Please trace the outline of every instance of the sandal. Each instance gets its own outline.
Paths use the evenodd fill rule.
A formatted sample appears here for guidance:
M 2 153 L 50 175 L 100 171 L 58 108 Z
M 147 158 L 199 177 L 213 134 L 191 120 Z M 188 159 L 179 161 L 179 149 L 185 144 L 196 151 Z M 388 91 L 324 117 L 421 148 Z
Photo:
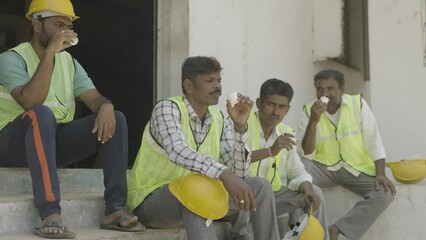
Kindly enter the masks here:
M 33 232 L 34 234 L 43 238 L 56 239 L 74 239 L 76 236 L 76 234 L 68 229 L 67 227 L 62 224 L 62 221 L 53 221 L 42 224 L 42 226 L 34 229 Z M 46 228 L 53 228 L 58 228 L 62 230 L 62 232 L 58 233 L 46 233 L 42 231 Z
M 122 221 L 135 217 L 134 215 L 127 211 L 126 210 L 124 214 L 120 216 L 115 218 L 110 224 L 102 224 L 100 225 L 100 229 L 113 230 L 128 232 L 138 232 L 143 231 L 145 230 L 145 226 L 144 226 L 139 222 L 138 221 L 135 225 L 127 226 L 121 226 Z

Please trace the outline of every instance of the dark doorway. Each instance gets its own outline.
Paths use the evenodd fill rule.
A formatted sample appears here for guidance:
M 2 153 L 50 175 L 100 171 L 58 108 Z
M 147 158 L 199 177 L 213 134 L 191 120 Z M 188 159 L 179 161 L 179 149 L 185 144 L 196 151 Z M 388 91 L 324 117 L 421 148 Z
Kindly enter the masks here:
M 80 62 L 87 72 L 100 92 L 114 102 L 115 109 L 123 112 L 127 118 L 129 137 L 129 167 L 132 166 L 140 145 L 143 129 L 149 119 L 153 104 L 154 65 L 154 54 L 155 44 L 154 40 L 155 8 L 155 0 L 72 0 L 75 12 L 80 18 L 74 22 L 74 29 L 79 35 L 79 44 L 67 50 Z M 0 14 L 13 14 L 24 17 L 29 0 L 0 0 Z M 94 157 L 77 163 L 76 167 L 87 167 L 98 166 Z M 80 106 L 75 117 L 81 117 L 90 113 L 84 106 Z M 5 42 L 4 47 L 12 47 L 20 43 L 11 37 Z

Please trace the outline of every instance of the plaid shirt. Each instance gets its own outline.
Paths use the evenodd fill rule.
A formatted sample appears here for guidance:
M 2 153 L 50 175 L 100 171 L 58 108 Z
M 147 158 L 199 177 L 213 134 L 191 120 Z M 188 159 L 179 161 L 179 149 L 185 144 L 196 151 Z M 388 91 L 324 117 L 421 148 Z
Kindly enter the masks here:
M 224 170 L 230 169 L 238 176 L 242 178 L 248 177 L 249 171 L 251 154 L 248 142 L 247 132 L 241 134 L 234 131 L 232 123 L 229 119 L 224 120 L 224 127 L 220 145 L 221 151 L 219 163 L 210 157 L 199 152 L 189 147 L 181 130 L 180 112 L 178 106 L 170 100 L 162 100 L 155 105 L 150 122 L 151 133 L 153 137 L 165 150 L 172 162 L 192 171 L 200 172 L 212 178 L 218 178 Z M 188 109 L 190 120 L 190 125 L 197 145 L 200 145 L 205 137 L 212 122 L 211 114 L 207 111 L 203 121 L 201 121 L 188 101 L 184 97 L 184 101 Z

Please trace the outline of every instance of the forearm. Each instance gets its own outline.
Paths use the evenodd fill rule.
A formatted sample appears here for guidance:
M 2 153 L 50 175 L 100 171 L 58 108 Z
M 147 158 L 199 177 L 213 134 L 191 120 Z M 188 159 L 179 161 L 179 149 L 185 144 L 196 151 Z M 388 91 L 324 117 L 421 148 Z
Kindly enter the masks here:
M 101 108 L 103 104 L 108 104 L 112 106 L 112 109 L 114 109 L 114 107 L 113 102 L 106 98 L 101 95 L 99 96 L 91 102 L 90 106 L 88 106 L 90 110 L 94 113 L 98 113 Z
M 270 148 L 262 148 L 264 149 L 260 149 L 253 151 L 252 150 L 251 163 L 259 161 L 266 158 L 271 157 L 271 152 Z
M 379 159 L 375 161 L 376 175 L 377 176 L 385 176 L 385 159 Z
M 311 154 L 311 153 L 315 151 L 316 145 L 317 124 L 317 123 L 311 120 L 308 123 L 305 133 L 305 134 L 303 137 L 301 145 L 305 155 Z
M 303 182 L 299 185 L 299 189 L 297 190 L 301 193 L 305 193 L 304 194 L 308 193 L 309 194 L 313 193 L 313 188 L 311 183 L 307 181 L 304 182 Z
M 246 123 L 240 124 L 234 122 L 234 129 L 237 133 L 244 134 L 242 133 L 246 132 L 247 128 L 247 124 Z
M 252 159 L 252 153 L 250 147 L 248 143 L 248 137 L 246 133 L 240 134 L 235 132 L 234 135 L 233 140 L 232 153 L 232 157 L 225 153 L 228 151 L 222 151 L 224 159 L 228 159 L 225 162 L 228 167 L 231 168 L 236 175 L 242 178 L 245 178 L 249 176 L 251 157 Z M 229 146 L 229 142 L 226 144 Z
M 17 87 L 12 90 L 12 95 L 19 105 L 20 104 L 25 110 L 35 105 L 43 104 L 48 94 L 50 87 L 52 79 L 51 80 L 54 66 L 54 52 L 50 52 L 46 50 L 41 59 L 36 71 L 33 76 L 27 84 Z

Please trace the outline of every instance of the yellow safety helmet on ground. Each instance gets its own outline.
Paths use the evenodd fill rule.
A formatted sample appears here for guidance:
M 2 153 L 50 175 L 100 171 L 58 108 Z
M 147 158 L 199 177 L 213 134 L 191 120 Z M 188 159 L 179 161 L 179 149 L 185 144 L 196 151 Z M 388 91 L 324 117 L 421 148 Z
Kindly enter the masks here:
M 228 194 L 221 181 L 206 176 L 198 173 L 191 173 L 189 175 L 177 178 L 171 181 L 169 185 L 169 188 L 172 194 L 187 208 L 194 213 L 207 219 L 219 219 L 225 216 L 228 211 Z
M 68 0 L 32 0 L 27 13 L 26 16 L 29 20 L 33 20 L 33 15 L 34 13 L 45 12 L 52 12 L 57 13 L 56 17 L 62 15 L 70 17 L 72 21 L 73 21 L 79 18 L 79 17 L 75 15 L 72 3 Z M 47 15 L 50 16 L 56 16 L 54 15 Z M 47 17 L 45 16 L 41 15 L 43 16 L 41 17 Z
M 299 219 L 291 231 L 287 232 L 283 240 L 324 240 L 325 234 L 324 230 L 317 218 L 312 215 L 313 214 L 307 215 L 309 214 L 303 214 Z
M 387 161 L 386 166 L 390 168 L 395 179 L 397 181 L 400 183 L 407 184 L 412 184 L 417 183 L 423 180 L 426 176 L 426 160 L 418 159 L 414 159 L 412 160 L 402 160 L 398 162 L 388 162 Z

